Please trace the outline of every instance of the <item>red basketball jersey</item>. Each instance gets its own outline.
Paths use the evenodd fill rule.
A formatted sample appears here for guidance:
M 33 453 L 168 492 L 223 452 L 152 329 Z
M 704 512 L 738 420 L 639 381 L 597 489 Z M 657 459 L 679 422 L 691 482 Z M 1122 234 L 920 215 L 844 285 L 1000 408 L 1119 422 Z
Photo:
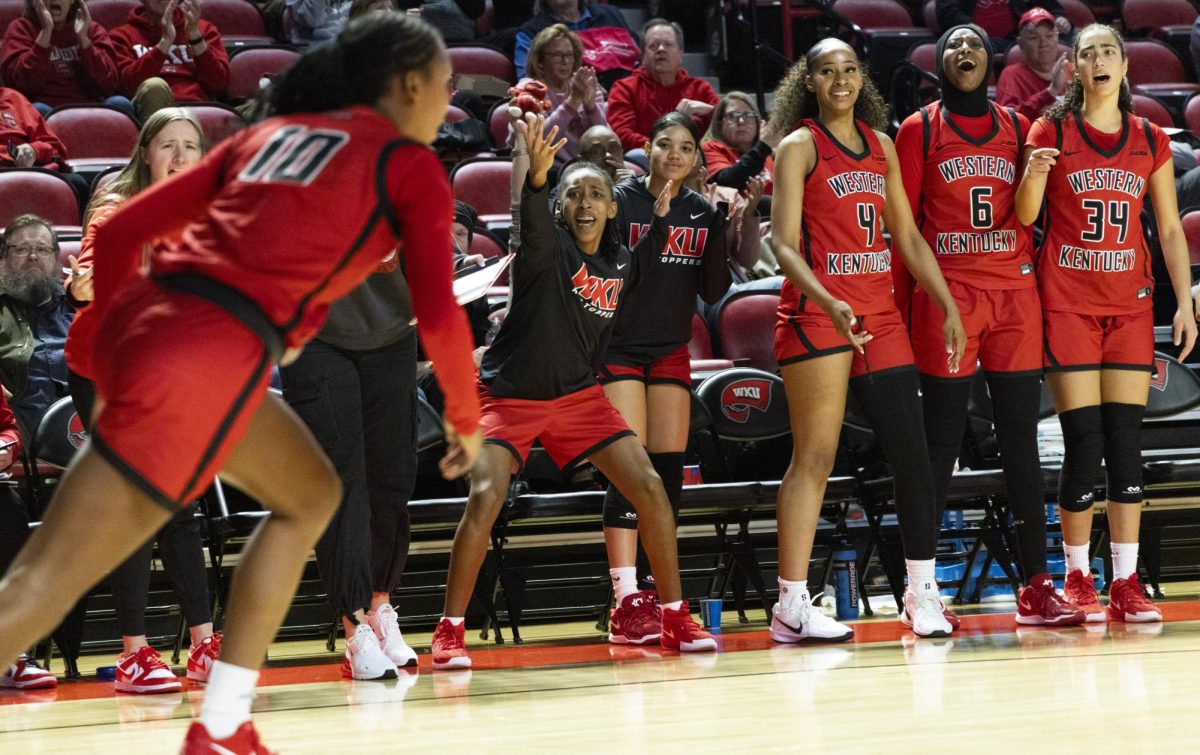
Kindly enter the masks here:
M 1036 148 L 1056 147 L 1061 151 L 1047 179 L 1044 239 L 1038 254 L 1038 272 L 1044 310 L 1097 315 L 1129 314 L 1152 308 L 1153 277 L 1140 217 L 1151 174 L 1172 158 L 1166 133 L 1149 121 L 1124 115 L 1121 132 L 1107 135 L 1086 125 L 1078 113 L 1057 122 L 1040 117 L 1031 130 L 1029 145 Z
M 940 103 L 933 103 L 914 116 L 923 119 L 924 168 L 919 205 L 912 207 L 924 237 L 932 250 L 945 278 L 985 290 L 1036 287 L 1030 230 L 1016 221 L 1015 200 L 1023 138 L 1017 114 L 991 104 L 991 129 L 977 139 L 964 132 Z
M 875 133 L 868 125 L 860 121 L 855 123 L 866 148 L 862 153 L 853 153 L 838 141 L 817 120 L 806 120 L 801 124 L 810 130 L 816 152 L 816 165 L 805 180 L 801 237 L 798 247 L 816 276 L 832 296 L 848 303 L 855 315 L 878 313 L 896 308 L 892 293 L 891 254 L 882 230 L 887 166 L 887 158 Z M 813 311 L 813 306 L 785 280 L 781 296 L 781 307 L 792 312 Z

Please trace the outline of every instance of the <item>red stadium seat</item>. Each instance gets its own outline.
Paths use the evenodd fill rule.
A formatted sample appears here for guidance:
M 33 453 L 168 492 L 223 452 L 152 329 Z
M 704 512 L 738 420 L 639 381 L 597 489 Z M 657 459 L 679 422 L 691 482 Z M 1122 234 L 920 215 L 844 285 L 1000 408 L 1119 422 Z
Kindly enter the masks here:
M 136 0 L 91 0 L 87 5 L 94 21 L 109 31 L 126 23 L 130 14 L 134 8 L 140 7 L 141 3 Z
M 262 16 L 254 5 L 246 0 L 204 0 L 201 6 L 202 18 L 214 24 L 220 32 L 223 43 L 228 48 L 249 45 L 271 45 L 276 41 L 267 34 Z
M 464 46 L 460 47 L 452 47 L 447 50 L 454 74 L 476 74 L 492 76 L 511 85 L 516 83 L 516 72 L 512 60 L 494 48 L 482 46 Z
M 235 101 L 245 101 L 257 97 L 260 90 L 259 82 L 265 76 L 274 78 L 284 72 L 299 58 L 299 53 L 288 47 L 273 46 L 267 47 L 244 48 L 236 51 L 230 58 L 230 73 L 229 96 Z
M 1174 128 L 1175 124 L 1170 112 L 1164 104 L 1155 98 L 1147 95 L 1139 94 L 1133 94 L 1134 113 L 1139 116 L 1148 118 L 1153 123 L 1165 128 Z
M 463 121 L 469 119 L 470 115 L 462 109 L 452 105 L 447 106 L 447 112 L 444 120 L 447 123 L 454 123 Z
M 1096 18 L 1091 8 L 1081 0 L 1059 0 L 1066 17 L 1077 30 L 1085 27 L 1090 24 L 1095 23 Z
M 836 0 L 833 6 L 833 10 L 865 30 L 905 28 L 904 29 L 914 28 L 912 20 L 907 9 L 895 0 Z
M 74 256 L 78 257 L 81 246 L 81 240 L 59 240 L 59 246 L 60 248 L 59 255 L 60 264 L 64 268 L 70 269 L 70 256 Z
M 693 315 L 691 329 L 691 338 L 688 345 L 689 355 L 692 360 L 707 359 L 713 359 L 712 340 L 707 325 L 702 317 L 698 314 Z
M 511 160 L 504 158 L 478 158 L 464 161 L 455 166 L 449 175 L 454 196 L 474 207 L 479 216 L 479 222 L 487 228 L 497 224 L 506 225 L 511 224 L 510 196 L 509 190 L 512 172 Z
M 24 4 L 23 0 L 0 0 L 0 31 L 7 27 L 10 22 L 22 16 L 24 12 Z
M 1200 135 L 1200 95 L 1190 99 L 1187 103 L 1184 115 L 1186 127 L 1191 132 L 1196 135 Z
M 1197 18 L 1197 8 L 1188 0 L 1124 0 L 1121 13 L 1127 33 L 1133 35 L 1144 35 L 1159 28 L 1173 26 L 1191 26 Z
M 927 0 L 922 9 L 922 19 L 926 27 L 935 34 L 940 34 L 941 30 L 940 25 L 937 19 L 936 10 L 937 0 Z
M 215 103 L 178 103 L 182 107 L 187 108 L 199 121 L 204 132 L 207 147 L 211 148 L 227 137 L 246 126 L 246 122 L 238 112 L 228 106 Z
M 778 366 L 774 354 L 773 336 L 775 320 L 780 298 L 778 292 L 758 291 L 749 291 L 729 297 L 723 302 L 716 318 L 717 335 L 721 345 L 721 357 L 732 360 L 747 359 L 749 366 L 770 372 L 778 372 Z
M 910 49 L 907 56 L 908 60 L 922 70 L 931 74 L 936 74 L 936 48 L 937 46 L 935 42 L 930 42 L 917 45 Z
M 1200 85 L 1189 82 L 1180 58 L 1171 47 L 1157 40 L 1128 40 L 1126 44 L 1127 57 L 1129 65 L 1127 77 L 1132 87 L 1147 94 L 1180 96 L 1187 92 L 1200 92 Z
M 83 166 L 98 166 L 103 168 L 127 163 L 137 145 L 139 133 L 138 125 L 125 112 L 101 105 L 69 105 L 55 109 L 46 120 L 47 125 L 63 142 L 71 165 L 76 168 Z
M 0 226 L 6 227 L 13 218 L 28 213 L 34 213 L 46 219 L 55 227 L 78 233 L 80 228 L 80 210 L 76 193 L 63 178 L 51 171 L 31 168 L 27 169 L 0 169 Z
M 480 254 L 489 259 L 502 256 L 506 253 L 498 242 L 486 233 L 480 232 L 477 228 L 472 235 L 469 254 Z
M 1181 219 L 1188 245 L 1190 261 L 1193 266 L 1200 265 L 1200 209 L 1192 208 L 1188 210 L 1184 210 Z
M 509 130 L 506 110 L 509 104 L 509 100 L 499 100 L 492 108 L 489 114 L 489 131 L 492 139 L 493 145 L 498 151 L 505 152 L 509 151 L 507 141 Z

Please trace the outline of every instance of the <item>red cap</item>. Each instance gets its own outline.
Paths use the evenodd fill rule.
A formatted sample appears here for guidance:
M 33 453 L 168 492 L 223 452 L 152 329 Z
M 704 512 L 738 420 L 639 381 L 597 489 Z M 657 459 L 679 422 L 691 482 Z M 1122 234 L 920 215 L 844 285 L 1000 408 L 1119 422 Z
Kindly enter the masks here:
M 1018 24 L 1018 28 L 1024 30 L 1026 27 L 1035 26 L 1041 23 L 1048 23 L 1053 26 L 1055 22 L 1053 15 L 1045 9 L 1040 7 L 1033 7 L 1024 13 L 1021 17 Z

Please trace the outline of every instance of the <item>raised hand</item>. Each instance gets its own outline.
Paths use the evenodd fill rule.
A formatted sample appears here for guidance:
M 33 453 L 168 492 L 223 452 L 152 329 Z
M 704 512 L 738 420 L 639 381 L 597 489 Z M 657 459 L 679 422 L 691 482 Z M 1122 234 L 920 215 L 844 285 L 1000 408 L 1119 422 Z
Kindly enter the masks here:
M 43 32 L 52 32 L 54 23 L 50 12 L 44 0 L 34 0 L 33 7 Z
M 73 24 L 73 29 L 81 44 L 84 47 L 90 46 L 90 40 L 87 33 L 91 20 L 90 10 L 85 0 L 78 0 L 76 12 Z
M 157 46 L 164 54 L 169 54 L 170 50 L 174 43 L 176 36 L 176 31 L 173 20 L 175 12 L 179 4 L 179 0 L 170 0 L 164 8 L 162 17 L 160 20 L 160 26 L 161 36 Z
M 566 138 L 554 142 L 558 132 L 557 126 L 551 128 L 547 134 L 545 130 L 545 115 L 526 114 L 525 119 L 514 124 L 517 132 L 526 140 L 529 156 L 529 177 L 532 185 L 539 187 L 545 184 L 549 171 L 553 165 L 556 153 L 566 144 Z
M 653 210 L 656 216 L 662 218 L 667 216 L 670 210 L 671 195 L 671 191 L 673 187 L 673 180 L 669 179 L 656 199 Z
M 193 39 L 201 36 L 199 28 L 199 23 L 201 16 L 201 4 L 200 0 L 182 0 L 180 7 L 184 10 L 185 28 L 189 39 Z
M 1067 81 L 1071 71 L 1070 59 L 1068 53 L 1064 52 L 1059 57 L 1052 68 L 1051 75 L 1051 83 L 1049 88 L 1052 94 L 1057 97 L 1063 94 L 1067 87 Z
M 761 198 L 765 190 L 765 181 L 760 177 L 756 176 L 749 179 L 746 186 L 741 193 L 745 198 L 747 202 L 747 206 L 756 209 Z

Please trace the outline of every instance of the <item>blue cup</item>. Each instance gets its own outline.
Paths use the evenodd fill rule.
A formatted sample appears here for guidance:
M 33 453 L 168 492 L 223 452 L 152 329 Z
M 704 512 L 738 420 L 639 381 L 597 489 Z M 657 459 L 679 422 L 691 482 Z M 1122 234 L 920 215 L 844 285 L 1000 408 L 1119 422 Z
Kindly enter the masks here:
M 114 681 L 116 674 L 116 666 L 104 666 L 96 668 L 96 678 L 101 681 Z
M 711 633 L 721 633 L 721 620 L 723 601 L 721 598 L 705 598 L 700 601 L 700 606 L 702 622 L 703 627 Z

